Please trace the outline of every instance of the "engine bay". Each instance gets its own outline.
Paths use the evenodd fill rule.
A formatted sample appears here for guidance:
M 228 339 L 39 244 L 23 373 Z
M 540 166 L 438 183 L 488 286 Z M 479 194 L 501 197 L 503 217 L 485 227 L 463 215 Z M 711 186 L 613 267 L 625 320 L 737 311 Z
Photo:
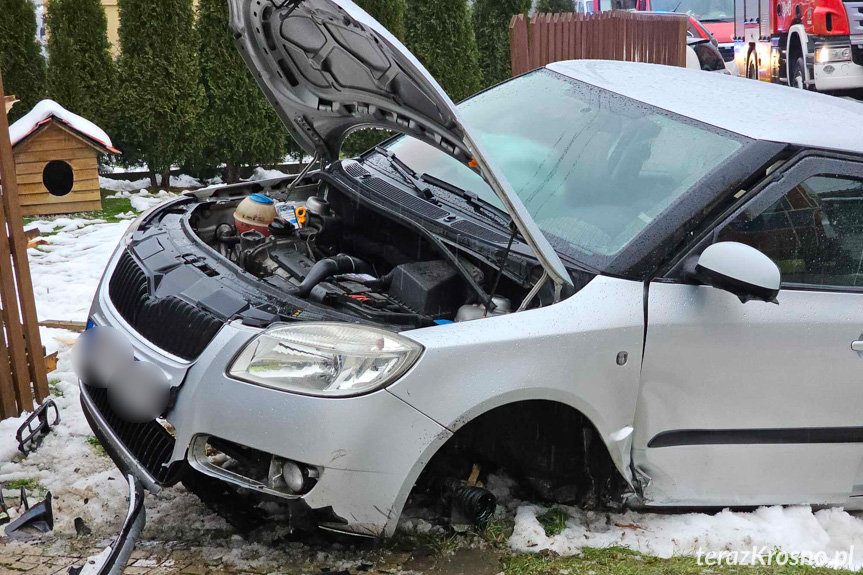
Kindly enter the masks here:
M 292 189 L 287 185 L 267 187 L 258 192 L 202 202 L 194 210 L 189 220 L 194 233 L 208 246 L 236 266 L 287 295 L 380 324 L 405 327 L 423 327 L 483 318 L 515 311 L 527 297 L 540 273 L 520 278 L 485 258 L 442 241 L 422 225 L 404 221 L 360 201 L 355 195 L 323 180 L 310 178 Z M 550 304 L 553 297 L 550 289 L 536 289 L 529 308 Z M 502 248 L 496 251 L 505 256 L 508 252 Z

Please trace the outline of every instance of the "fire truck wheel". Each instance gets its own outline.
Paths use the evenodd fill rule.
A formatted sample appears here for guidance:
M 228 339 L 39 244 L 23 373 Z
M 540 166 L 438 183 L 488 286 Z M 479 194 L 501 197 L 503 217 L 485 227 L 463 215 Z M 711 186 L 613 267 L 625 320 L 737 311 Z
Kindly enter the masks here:
M 759 79 L 758 75 L 757 56 L 754 50 L 751 51 L 747 60 L 747 69 L 746 77 L 750 79 L 757 80 Z
M 792 87 L 802 89 L 806 89 L 805 78 L 805 64 L 802 56 L 799 56 L 791 62 L 789 77 L 789 85 Z

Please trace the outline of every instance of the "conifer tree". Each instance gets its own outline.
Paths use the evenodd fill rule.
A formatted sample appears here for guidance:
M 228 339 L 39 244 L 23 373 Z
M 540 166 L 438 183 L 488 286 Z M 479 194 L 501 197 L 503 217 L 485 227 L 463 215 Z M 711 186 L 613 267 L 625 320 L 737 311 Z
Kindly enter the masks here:
M 187 161 L 197 153 L 195 127 L 204 102 L 204 95 L 200 80 L 200 69 L 192 0 L 119 0 L 120 28 L 119 32 L 120 54 L 118 61 L 118 119 L 114 133 L 123 152 L 122 161 L 128 164 L 144 163 L 148 166 L 152 186 L 158 185 L 156 175 L 160 173 L 166 186 L 171 166 Z
M 475 36 L 467 0 L 407 0 L 406 29 L 407 46 L 440 84 L 453 100 L 457 102 L 477 92 L 482 86 L 482 79 Z
M 35 8 L 31 0 L 1 0 L 0 5 L 0 72 L 3 78 L 4 90 L 7 95 L 15 95 L 20 101 L 11 111 L 8 117 L 13 122 L 28 112 L 44 97 L 45 85 L 45 61 L 36 38 L 36 21 Z
M 473 21 L 479 55 L 479 60 L 485 86 L 490 86 L 503 81 L 511 77 L 511 59 L 509 35 L 509 26 L 512 16 L 520 13 L 527 14 L 530 9 L 531 0 L 475 0 L 473 7 Z
M 107 128 L 111 125 L 113 98 L 115 87 L 115 70 L 107 35 L 107 20 L 100 0 L 51 0 L 49 9 L 46 15 L 46 24 L 48 31 L 48 55 L 47 90 L 50 97 L 69 110 Z
M 210 166 L 225 164 L 224 179 L 226 183 L 238 182 L 240 167 L 244 165 L 276 163 L 282 160 L 287 152 L 287 131 L 262 93 L 235 47 L 228 25 L 228 6 L 226 0 L 200 0 L 198 12 L 197 27 L 200 44 L 201 79 L 206 96 L 205 112 L 200 116 L 198 133 L 202 144 L 203 163 Z
M 567 13 L 575 11 L 575 5 L 574 0 L 538 0 L 536 6 L 536 13 Z

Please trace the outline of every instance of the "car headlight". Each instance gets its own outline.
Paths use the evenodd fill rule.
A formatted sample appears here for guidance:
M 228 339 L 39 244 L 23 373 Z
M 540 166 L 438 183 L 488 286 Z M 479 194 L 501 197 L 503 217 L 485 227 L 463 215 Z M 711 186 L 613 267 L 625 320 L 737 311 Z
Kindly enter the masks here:
M 272 327 L 251 340 L 235 359 L 228 371 L 229 376 L 247 382 L 285 391 L 324 397 L 345 397 L 369 392 L 393 382 L 407 371 L 422 353 L 422 346 L 406 338 L 382 329 L 343 323 L 309 323 Z
M 818 62 L 822 63 L 844 61 L 852 60 L 851 46 L 840 46 L 838 47 L 824 46 L 818 50 Z

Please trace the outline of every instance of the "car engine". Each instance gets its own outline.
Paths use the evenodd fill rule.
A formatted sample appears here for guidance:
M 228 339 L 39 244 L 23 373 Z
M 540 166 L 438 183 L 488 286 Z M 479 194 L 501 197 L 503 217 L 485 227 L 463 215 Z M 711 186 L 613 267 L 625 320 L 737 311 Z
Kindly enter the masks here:
M 498 281 L 494 297 L 488 295 L 497 273 L 493 267 L 461 251 L 455 253 L 432 238 L 358 202 L 333 186 L 317 184 L 304 190 L 315 192 L 302 198 L 303 186 L 292 195 L 272 191 L 203 204 L 197 208 L 190 223 L 199 237 L 222 256 L 246 272 L 291 296 L 382 324 L 409 327 L 429 326 L 508 313 L 512 310 L 511 300 L 521 301 L 528 290 L 505 276 Z

